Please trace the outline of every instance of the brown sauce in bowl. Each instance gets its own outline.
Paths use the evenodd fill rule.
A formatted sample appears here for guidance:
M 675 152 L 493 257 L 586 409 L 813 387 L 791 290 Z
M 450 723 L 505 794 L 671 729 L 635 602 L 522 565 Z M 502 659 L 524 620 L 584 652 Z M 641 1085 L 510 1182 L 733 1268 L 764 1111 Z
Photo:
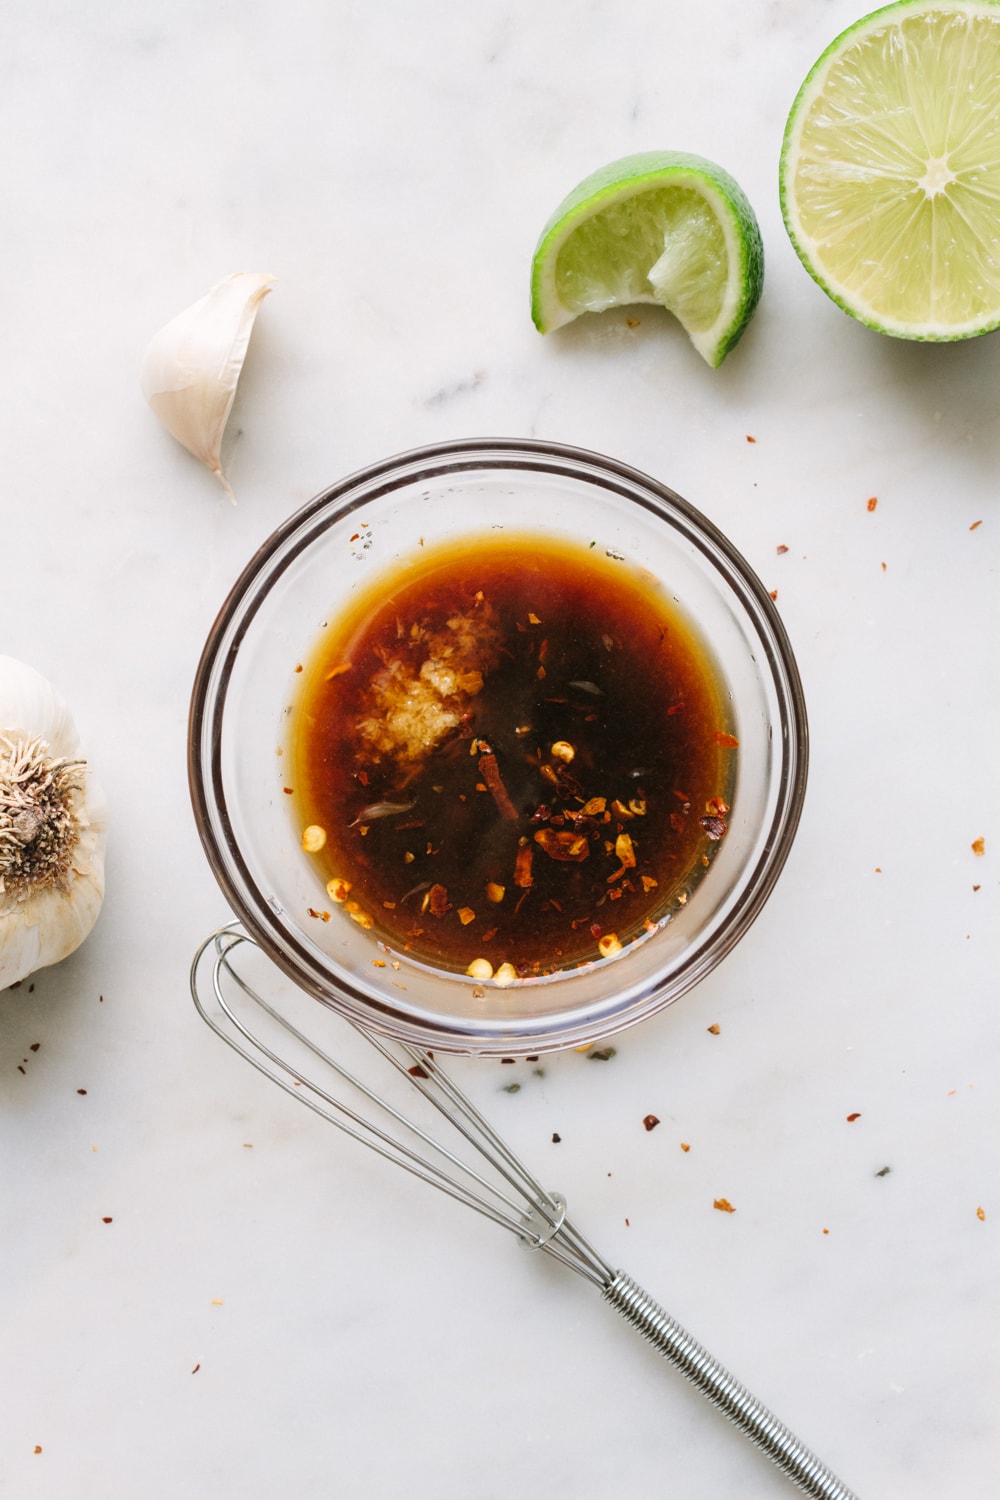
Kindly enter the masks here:
M 726 831 L 738 750 L 721 673 L 696 631 L 655 582 L 614 555 L 532 536 L 499 539 L 486 535 L 430 552 L 387 574 L 326 630 L 305 668 L 289 741 L 296 817 L 329 893 L 317 919 L 359 921 L 391 951 L 443 969 L 510 982 L 598 961 L 643 936 L 690 895 Z

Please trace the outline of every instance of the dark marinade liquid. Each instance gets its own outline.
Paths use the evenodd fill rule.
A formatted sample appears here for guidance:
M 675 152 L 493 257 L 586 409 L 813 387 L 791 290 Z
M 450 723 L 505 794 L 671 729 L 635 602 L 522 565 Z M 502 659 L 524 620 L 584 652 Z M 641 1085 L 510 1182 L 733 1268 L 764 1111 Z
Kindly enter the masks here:
M 344 919 L 335 902 L 393 950 L 447 970 L 463 972 L 482 959 L 505 978 L 527 978 L 611 956 L 684 900 L 725 833 L 737 753 L 720 676 L 696 634 L 657 588 L 627 563 L 588 550 L 529 537 L 500 543 L 478 537 L 402 568 L 330 627 L 305 670 L 303 689 L 293 712 L 291 749 L 296 817 L 327 836 L 315 859 L 331 895 L 316 916 Z

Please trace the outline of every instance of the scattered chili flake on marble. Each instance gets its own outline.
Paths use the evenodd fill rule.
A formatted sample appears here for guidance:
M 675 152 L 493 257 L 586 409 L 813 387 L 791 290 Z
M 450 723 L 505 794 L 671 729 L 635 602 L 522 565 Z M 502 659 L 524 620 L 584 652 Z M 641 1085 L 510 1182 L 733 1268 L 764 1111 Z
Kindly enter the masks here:
M 78 1088 L 76 1092 L 79 1095 L 86 1095 L 88 1091 L 84 1088 Z
M 643 1126 L 648 1133 L 657 1127 L 660 1122 L 659 1118 L 653 1114 L 647 1114 L 643 1119 Z
M 720 1211 L 728 1213 L 734 1213 L 735 1209 L 728 1199 L 721 1197 L 713 1200 L 713 1208 Z
M 684 1142 L 680 1142 L 680 1149 L 685 1153 L 689 1152 L 691 1148 L 690 1143 Z
M 193 1368 L 191 1372 L 193 1374 L 198 1372 L 201 1367 L 199 1361 Z
M 41 1454 L 43 1450 L 41 1446 L 36 1444 L 34 1447 L 33 1451 L 35 1455 Z
M 778 597 L 778 591 L 776 588 L 769 591 L 769 596 L 772 601 L 776 601 Z
M 981 520 L 977 520 L 970 525 L 969 530 L 973 531 L 979 527 L 982 523 Z
M 883 1178 L 891 1173 L 891 1168 L 887 1165 L 885 1165 L 873 1174 L 879 1178 Z
M 746 439 L 747 443 L 751 444 L 755 444 L 757 440 L 753 435 L 747 434 Z
M 866 507 L 868 512 L 874 512 L 877 506 L 878 501 L 876 496 L 872 496 L 867 500 Z
M 849 1114 L 846 1118 L 847 1122 L 853 1122 L 860 1118 L 860 1112 L 854 1112 Z
M 981 1221 L 985 1221 L 985 1211 L 982 1206 L 978 1206 L 976 1212 L 977 1219 Z
M 787 553 L 789 549 L 787 545 L 783 544 L 779 544 L 776 548 L 776 555 L 783 555 Z
M 972 842 L 971 848 L 974 855 L 982 857 L 985 853 L 985 837 L 979 837 Z
M 109 1224 L 113 1222 L 112 1216 L 102 1216 L 102 1223 Z
M 707 1031 L 711 1034 L 715 1035 L 719 1035 L 721 1031 L 720 1025 L 717 1023 L 713 1023 L 707 1027 Z
M 553 1132 L 551 1139 L 553 1143 L 557 1144 L 561 1142 L 561 1137 L 557 1132 Z

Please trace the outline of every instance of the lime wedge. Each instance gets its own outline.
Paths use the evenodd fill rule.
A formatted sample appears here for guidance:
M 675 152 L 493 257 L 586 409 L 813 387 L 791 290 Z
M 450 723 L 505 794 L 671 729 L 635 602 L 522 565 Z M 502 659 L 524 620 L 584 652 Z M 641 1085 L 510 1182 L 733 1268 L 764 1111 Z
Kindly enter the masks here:
M 759 228 L 751 206 L 738 184 L 722 168 L 700 157 L 676 152 L 647 152 L 617 160 L 590 175 L 563 200 L 541 233 L 532 266 L 532 319 L 541 333 L 548 333 L 582 314 L 635 303 L 655 303 L 669 310 L 684 327 L 697 351 L 715 368 L 741 337 L 757 305 L 763 284 L 763 249 Z
M 978 335 L 1000 326 L 1000 6 L 993 0 L 903 0 L 867 16 L 836 38 L 812 68 L 795 99 L 786 126 L 780 164 L 780 201 L 788 234 L 805 267 L 828 295 L 852 316 L 882 333 L 919 340 L 951 340 Z

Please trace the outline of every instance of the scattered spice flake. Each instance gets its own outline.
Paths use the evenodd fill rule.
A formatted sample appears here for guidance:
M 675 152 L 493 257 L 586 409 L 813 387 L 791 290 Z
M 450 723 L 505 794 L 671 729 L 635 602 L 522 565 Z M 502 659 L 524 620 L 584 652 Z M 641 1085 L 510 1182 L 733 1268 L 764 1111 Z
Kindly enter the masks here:
M 982 857 L 985 853 L 985 837 L 979 837 L 973 841 L 971 848 L 974 855 Z
M 38 1042 L 29 1045 L 29 1050 L 33 1052 L 37 1052 L 40 1048 L 41 1044 Z
M 659 1118 L 653 1114 L 647 1114 L 643 1119 L 643 1126 L 646 1131 L 650 1132 L 658 1126 L 660 1122 Z
M 859 1112 L 856 1111 L 849 1114 L 846 1118 L 847 1122 L 852 1123 L 861 1117 Z
M 986 1216 L 985 1211 L 982 1206 L 978 1206 L 976 1212 L 976 1217 L 981 1221 L 985 1221 Z
M 824 1227 L 821 1231 L 823 1235 L 829 1235 L 830 1232 L 829 1229 Z
M 472 908 L 464 906 L 457 909 L 457 914 L 459 919 L 463 925 L 468 925 L 476 919 L 476 913 Z
M 712 733 L 712 739 L 721 746 L 727 748 L 735 748 L 739 746 L 739 742 L 738 738 L 727 732 L 717 730 Z
M 35 1455 L 41 1454 L 43 1450 L 41 1446 L 36 1444 L 34 1447 L 33 1451 Z
M 531 887 L 533 883 L 532 869 L 533 851 L 532 845 L 526 841 L 520 843 L 516 853 L 513 879 L 513 883 L 520 888 L 527 889 Z
M 625 319 L 626 326 L 631 329 L 639 328 L 640 324 L 640 319 L 628 316 Z
M 714 816 L 704 816 L 699 821 L 700 825 L 704 830 L 708 838 L 714 842 L 721 840 L 727 830 L 727 824 L 723 818 Z
M 891 1169 L 887 1164 L 873 1174 L 878 1178 L 883 1178 L 890 1174 Z
M 973 531 L 979 527 L 982 523 L 981 520 L 977 520 L 970 525 L 969 530 Z
M 78 1088 L 76 1092 L 79 1095 L 86 1095 L 88 1091 L 84 1088 Z
M 779 544 L 776 548 L 776 554 L 780 556 L 786 554 L 789 549 L 787 545 L 783 544 Z
M 713 1200 L 713 1208 L 722 1212 L 731 1213 L 736 1212 L 734 1207 L 724 1196 Z
M 506 1092 L 510 1094 L 515 1094 L 521 1090 L 521 1084 L 515 1081 L 505 1086 L 504 1086 L 502 1091 Z
M 755 436 L 746 433 L 746 442 L 750 444 L 755 444 L 757 440 Z
M 604 1061 L 611 1060 L 616 1054 L 616 1049 L 610 1046 L 591 1051 L 589 1055 L 590 1060 L 595 1060 Z
M 224 1305 L 224 1299 L 218 1298 L 212 1298 L 210 1304 L 212 1306 L 220 1306 Z
M 109 1224 L 113 1222 L 112 1216 L 102 1216 L 102 1223 Z
M 546 827 L 535 831 L 534 840 L 551 859 L 560 862 L 580 862 L 589 857 L 590 847 L 587 835 L 565 830 L 556 830 Z
M 683 1152 L 687 1153 L 691 1150 L 690 1143 L 684 1142 L 680 1142 L 680 1148 Z
M 776 588 L 769 591 L 769 596 L 772 602 L 776 601 L 778 597 L 778 591 Z
M 866 503 L 866 508 L 869 513 L 874 512 L 878 504 L 878 500 L 876 496 L 871 496 Z
M 553 1132 L 551 1139 L 552 1143 L 557 1144 L 561 1142 L 561 1137 L 557 1132 Z
M 721 1028 L 718 1023 L 713 1023 L 707 1027 L 707 1031 L 711 1034 L 716 1035 L 720 1035 Z
M 193 1367 L 191 1373 L 193 1374 L 197 1373 L 201 1369 L 200 1362 Z
M 510 821 L 517 821 L 519 815 L 507 792 L 503 782 L 495 755 L 490 751 L 479 758 L 478 764 L 481 775 L 496 804 L 498 811 L 503 819 Z
M 282 788 L 284 794 L 289 796 L 294 795 L 293 788 L 286 786 Z
M 886 562 L 882 561 L 880 565 L 881 571 L 886 572 L 887 570 L 887 566 Z

